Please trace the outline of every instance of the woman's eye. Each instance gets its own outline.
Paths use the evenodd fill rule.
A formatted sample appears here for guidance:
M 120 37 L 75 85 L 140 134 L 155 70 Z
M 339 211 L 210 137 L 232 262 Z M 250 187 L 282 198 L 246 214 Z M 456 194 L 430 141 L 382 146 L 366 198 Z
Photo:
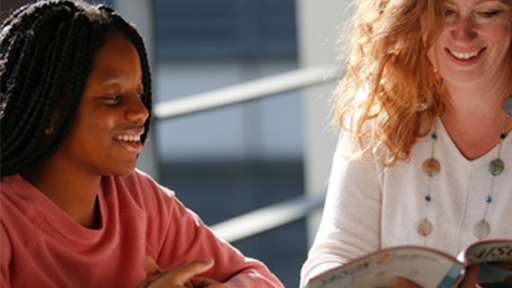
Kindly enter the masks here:
M 143 98 L 144 94 L 143 92 L 141 93 L 137 93 L 137 95 L 139 98 Z
M 446 16 L 450 16 L 456 13 L 455 12 L 455 11 L 451 9 L 445 9 L 444 11 L 444 15 Z
M 501 11 L 499 10 L 491 10 L 489 11 L 483 11 L 479 13 L 481 15 L 486 18 L 491 18 L 501 13 Z

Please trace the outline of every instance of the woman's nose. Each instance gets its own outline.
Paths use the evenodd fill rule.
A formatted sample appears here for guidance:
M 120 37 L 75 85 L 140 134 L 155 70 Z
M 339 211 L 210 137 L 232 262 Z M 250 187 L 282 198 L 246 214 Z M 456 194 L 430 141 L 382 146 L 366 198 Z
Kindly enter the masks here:
M 475 30 L 475 26 L 474 19 L 470 16 L 459 16 L 452 24 L 452 30 L 451 32 L 453 39 L 457 42 L 455 43 L 468 44 L 470 43 L 475 39 L 477 34 Z

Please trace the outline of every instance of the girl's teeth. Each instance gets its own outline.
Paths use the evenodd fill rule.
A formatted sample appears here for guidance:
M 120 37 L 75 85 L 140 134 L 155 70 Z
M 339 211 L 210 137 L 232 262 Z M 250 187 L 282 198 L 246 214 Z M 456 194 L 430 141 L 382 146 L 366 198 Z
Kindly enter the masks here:
M 122 136 L 118 136 L 114 137 L 118 140 L 125 141 L 135 142 L 140 141 L 140 136 L 124 135 Z
M 479 52 L 479 51 L 468 53 L 461 53 L 453 51 L 450 50 L 450 53 L 457 58 L 460 59 L 466 60 L 477 56 Z

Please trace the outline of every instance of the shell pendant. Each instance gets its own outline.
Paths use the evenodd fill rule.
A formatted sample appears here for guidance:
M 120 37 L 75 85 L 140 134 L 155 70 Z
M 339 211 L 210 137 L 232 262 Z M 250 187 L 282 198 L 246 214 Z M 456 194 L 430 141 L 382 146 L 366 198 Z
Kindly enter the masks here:
M 483 220 L 482 221 L 478 223 L 475 227 L 473 231 L 474 236 L 480 239 L 487 237 L 489 234 L 491 229 L 490 225 L 487 221 Z
M 430 222 L 426 219 L 424 219 L 418 224 L 417 231 L 421 236 L 426 236 L 430 234 L 433 229 L 433 226 L 431 222 Z

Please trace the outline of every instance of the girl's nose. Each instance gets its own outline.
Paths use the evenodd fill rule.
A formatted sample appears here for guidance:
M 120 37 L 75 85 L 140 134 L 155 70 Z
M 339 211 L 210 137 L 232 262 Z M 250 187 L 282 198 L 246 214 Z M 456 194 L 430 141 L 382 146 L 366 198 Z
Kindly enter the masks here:
M 137 93 L 136 95 L 131 96 L 130 99 L 127 109 L 126 114 L 127 119 L 130 121 L 135 123 L 140 126 L 144 124 L 149 116 L 149 112 L 148 110 Z

